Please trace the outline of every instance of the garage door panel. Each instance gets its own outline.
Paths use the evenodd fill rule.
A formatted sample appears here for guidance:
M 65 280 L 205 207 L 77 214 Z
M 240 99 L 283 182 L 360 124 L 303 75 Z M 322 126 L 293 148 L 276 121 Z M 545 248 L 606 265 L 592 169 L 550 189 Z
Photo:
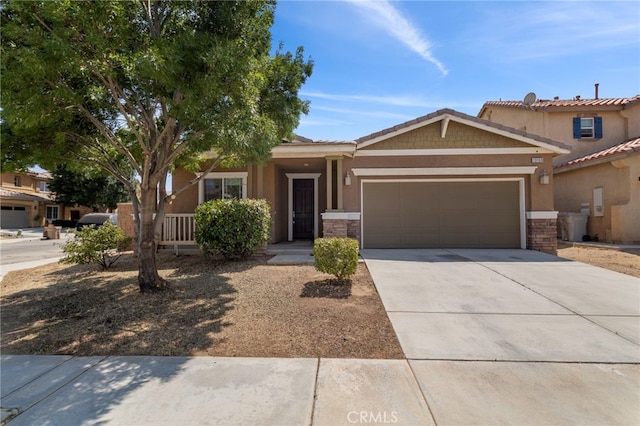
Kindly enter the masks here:
M 439 239 L 437 234 L 429 233 L 415 233 L 413 234 L 408 234 L 404 235 L 401 246 L 394 248 L 439 248 Z
M 29 219 L 28 214 L 26 207 L 22 206 L 9 206 L 3 205 L 0 211 L 0 228 L 23 228 L 28 226 Z
M 412 210 L 405 210 L 401 212 L 399 217 L 396 217 L 397 225 L 402 227 L 412 229 L 416 232 L 437 232 L 440 228 L 441 225 L 439 216 L 434 216 L 434 214 L 427 210 L 422 210 L 414 209 Z
M 489 229 L 499 229 L 503 224 L 507 227 L 519 226 L 519 216 L 512 214 L 508 215 L 500 213 L 501 214 L 491 214 L 491 212 L 481 212 L 478 216 L 478 222 L 483 224 Z
M 381 248 L 403 248 L 401 237 L 401 233 L 388 233 L 371 231 L 367 237 L 368 246 L 372 247 Z
M 519 185 L 517 181 L 499 181 L 497 182 L 401 182 L 367 183 L 363 184 L 363 247 L 368 248 L 430 248 L 434 247 L 469 248 L 520 248 L 520 218 Z M 386 194 L 387 200 L 381 199 L 381 194 Z

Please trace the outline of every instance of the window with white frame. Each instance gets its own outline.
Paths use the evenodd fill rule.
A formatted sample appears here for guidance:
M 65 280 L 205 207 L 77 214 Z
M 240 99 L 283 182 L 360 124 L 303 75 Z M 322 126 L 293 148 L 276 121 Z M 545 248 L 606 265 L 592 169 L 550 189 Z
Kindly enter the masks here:
M 42 181 L 38 181 L 37 184 L 38 190 L 41 192 L 50 192 L 48 182 Z
M 13 179 L 14 187 L 20 187 L 21 185 L 21 181 L 19 176 L 14 176 L 14 181 Z
M 603 137 L 603 122 L 602 117 L 594 116 L 588 117 L 580 116 L 573 118 L 573 135 L 574 139 L 599 139 Z
M 247 198 L 247 172 L 218 172 L 208 174 L 199 182 L 199 204 L 215 199 L 220 199 Z
M 580 119 L 580 124 L 581 138 L 593 138 L 594 136 L 594 118 L 592 117 L 584 117 Z
M 51 205 L 47 205 L 46 208 L 46 218 L 48 221 L 57 220 L 59 217 L 59 206 Z

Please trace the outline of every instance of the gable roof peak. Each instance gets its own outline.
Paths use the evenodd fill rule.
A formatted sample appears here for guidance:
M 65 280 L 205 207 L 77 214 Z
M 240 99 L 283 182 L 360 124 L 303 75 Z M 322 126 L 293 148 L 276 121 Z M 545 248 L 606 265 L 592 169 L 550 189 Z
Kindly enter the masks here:
M 392 137 L 441 120 L 450 117 L 463 124 L 524 141 L 533 145 L 546 147 L 555 151 L 559 154 L 564 154 L 570 152 L 570 147 L 560 142 L 547 138 L 532 134 L 506 126 L 492 122 L 488 120 L 466 114 L 449 108 L 444 108 L 434 112 L 360 138 L 355 141 L 360 148 L 373 144 Z

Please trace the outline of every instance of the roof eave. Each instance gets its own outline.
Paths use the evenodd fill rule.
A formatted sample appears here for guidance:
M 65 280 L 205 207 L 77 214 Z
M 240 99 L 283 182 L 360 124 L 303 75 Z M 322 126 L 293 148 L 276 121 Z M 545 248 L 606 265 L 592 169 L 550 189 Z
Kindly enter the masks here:
M 618 160 L 624 159 L 634 154 L 638 154 L 638 151 L 629 151 L 631 152 L 626 152 L 589 160 L 582 161 L 569 165 L 561 165 L 553 167 L 553 173 L 558 174 L 594 166 L 612 162 Z
M 353 157 L 356 150 L 356 146 L 355 142 L 351 142 L 347 143 L 324 143 L 302 144 L 284 144 L 276 146 L 272 150 L 272 158 L 311 158 L 337 156 L 344 156 Z

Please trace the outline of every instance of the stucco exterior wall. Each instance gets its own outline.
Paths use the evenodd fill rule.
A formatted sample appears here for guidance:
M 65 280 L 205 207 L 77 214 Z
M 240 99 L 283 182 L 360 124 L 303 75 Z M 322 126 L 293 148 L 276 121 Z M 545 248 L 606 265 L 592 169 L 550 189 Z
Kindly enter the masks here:
M 483 111 L 482 118 L 534 134 L 560 141 L 572 147 L 571 153 L 556 157 L 556 163 L 564 162 L 615 145 L 640 134 L 640 104 L 624 110 L 614 110 L 598 109 L 593 111 L 583 110 L 578 111 L 550 110 L 533 111 L 525 108 L 520 109 L 512 108 L 490 107 Z M 586 138 L 578 139 L 573 139 L 573 125 L 572 120 L 581 114 L 588 116 L 598 115 L 603 118 L 603 139 L 590 139 Z
M 600 240 L 611 242 L 625 243 L 640 242 L 640 154 L 619 161 L 609 162 L 585 168 L 559 173 L 554 176 L 556 192 L 554 199 L 557 211 L 580 212 L 582 203 L 589 203 L 590 214 L 587 227 L 587 233 L 591 236 L 597 235 Z M 604 212 L 602 217 L 594 216 L 593 208 L 594 204 L 593 195 L 593 189 L 599 187 L 603 189 Z
M 14 173 L 5 172 L 1 174 L 1 186 L 7 189 L 14 190 L 19 192 L 30 193 L 40 193 L 37 182 L 46 182 L 46 180 L 37 178 L 28 174 L 18 172 Z M 20 181 L 20 186 L 14 186 L 14 177 L 18 177 Z

